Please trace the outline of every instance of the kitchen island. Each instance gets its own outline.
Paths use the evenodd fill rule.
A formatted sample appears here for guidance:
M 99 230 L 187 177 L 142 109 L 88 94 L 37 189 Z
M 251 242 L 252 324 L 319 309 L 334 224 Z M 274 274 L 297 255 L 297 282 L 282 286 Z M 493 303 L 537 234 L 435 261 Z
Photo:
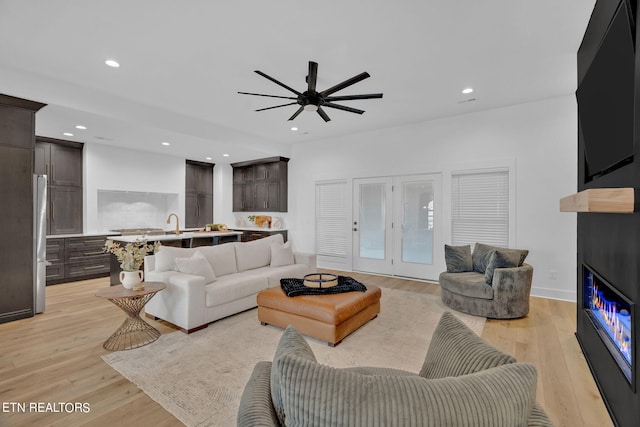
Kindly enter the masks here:
M 143 240 L 151 244 L 159 241 L 162 245 L 189 248 L 200 246 L 206 246 L 215 245 L 232 241 L 240 241 L 243 233 L 239 231 L 213 231 L 209 232 L 203 231 L 184 231 L 179 234 L 172 233 L 166 234 L 146 234 L 119 236 L 110 236 L 111 240 L 125 244 Z M 110 273 L 110 282 L 112 286 L 120 284 L 119 276 L 121 271 L 120 264 L 115 255 L 111 254 Z

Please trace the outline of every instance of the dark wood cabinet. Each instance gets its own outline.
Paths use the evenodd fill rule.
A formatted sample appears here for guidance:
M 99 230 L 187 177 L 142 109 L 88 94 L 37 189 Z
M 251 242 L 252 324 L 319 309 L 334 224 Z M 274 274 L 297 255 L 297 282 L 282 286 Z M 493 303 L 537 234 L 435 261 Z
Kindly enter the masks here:
M 108 237 L 104 235 L 90 236 L 59 238 L 47 238 L 47 261 L 51 263 L 47 268 L 47 285 L 92 278 L 108 276 L 110 271 L 110 254 L 103 252 L 105 242 Z
M 273 157 L 247 162 L 233 163 L 233 211 L 238 212 L 287 212 L 287 186 L 288 174 L 287 167 L 289 159 L 282 157 Z
M 53 186 L 49 186 L 48 191 L 49 206 L 48 213 L 48 235 L 67 234 L 77 234 L 82 232 L 82 187 Z
M 213 170 L 214 164 L 192 161 L 187 159 L 186 164 L 185 208 L 185 227 L 190 228 L 203 227 L 207 224 L 213 222 Z
M 34 152 L 34 173 L 48 175 L 48 185 L 75 186 L 81 188 L 83 184 L 82 175 L 82 145 L 57 139 L 55 143 L 43 142 L 52 139 L 48 138 L 38 137 L 36 141 L 36 146 Z
M 0 298 L 0 323 L 31 317 L 35 314 L 34 267 L 33 158 L 33 151 L 35 139 L 35 114 L 44 104 L 0 94 L 0 201 L 0 231 L 3 237 L 0 243 L 0 288 L 3 294 Z
M 83 232 L 83 182 L 82 175 L 83 167 L 82 152 L 83 144 L 74 142 L 44 137 L 36 137 L 33 159 L 34 174 L 47 175 L 48 192 L 47 235 L 68 234 L 78 234 Z
M 240 239 L 243 242 L 253 241 L 256 240 L 271 236 L 271 235 L 280 234 L 283 236 L 284 242 L 287 242 L 288 234 L 286 230 L 242 230 L 243 232 Z

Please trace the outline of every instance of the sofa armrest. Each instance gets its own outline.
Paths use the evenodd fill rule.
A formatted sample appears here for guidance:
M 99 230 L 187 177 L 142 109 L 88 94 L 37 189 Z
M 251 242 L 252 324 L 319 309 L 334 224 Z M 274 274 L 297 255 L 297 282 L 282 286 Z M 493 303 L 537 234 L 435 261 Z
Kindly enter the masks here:
M 153 255 L 148 255 L 144 257 L 144 264 L 143 262 L 144 273 L 145 277 L 151 272 L 155 271 L 155 256 Z
M 167 287 L 152 298 L 145 306 L 145 312 L 169 322 L 187 331 L 206 324 L 205 305 L 205 285 L 203 277 L 172 271 L 158 272 L 150 271 L 146 275 L 145 280 L 163 282 Z
M 294 260 L 295 264 L 305 264 L 309 266 L 311 270 L 315 272 L 317 268 L 317 259 L 316 254 L 312 253 L 308 253 L 296 252 L 294 255 Z
M 281 427 L 272 403 L 270 388 L 270 379 L 272 362 L 262 361 L 256 364 L 243 392 L 238 410 L 237 423 L 237 427 L 252 427 L 256 426 L 267 427 Z

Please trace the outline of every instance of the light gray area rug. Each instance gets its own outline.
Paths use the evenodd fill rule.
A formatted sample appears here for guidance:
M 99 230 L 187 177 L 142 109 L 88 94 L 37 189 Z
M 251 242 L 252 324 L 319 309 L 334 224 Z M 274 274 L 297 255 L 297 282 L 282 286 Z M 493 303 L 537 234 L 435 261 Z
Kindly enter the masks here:
M 235 426 L 237 410 L 242 392 L 256 361 L 271 360 L 283 330 L 273 326 L 261 326 L 257 318 L 257 309 L 253 309 L 210 324 L 208 328 L 189 335 L 178 331 L 161 336 L 156 342 L 141 348 L 113 353 L 103 356 L 104 360 L 187 426 Z M 344 339 L 335 349 L 312 337 L 308 340 L 319 362 L 336 367 L 367 366 L 380 366 L 402 369 L 417 373 L 421 368 L 432 334 L 443 312 L 449 310 L 437 296 L 382 288 L 381 314 Z M 453 313 L 480 335 L 486 319 L 455 312 Z

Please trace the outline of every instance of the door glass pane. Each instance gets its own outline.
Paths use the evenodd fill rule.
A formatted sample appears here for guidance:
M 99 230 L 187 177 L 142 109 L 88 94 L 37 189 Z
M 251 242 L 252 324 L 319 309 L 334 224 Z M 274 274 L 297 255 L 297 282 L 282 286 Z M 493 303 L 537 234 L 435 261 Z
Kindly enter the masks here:
M 429 181 L 416 182 L 404 183 L 402 187 L 402 216 L 403 220 L 402 229 L 402 261 L 409 263 L 432 264 L 433 258 L 433 231 L 434 194 L 433 183 Z
M 360 210 L 359 227 L 360 239 L 359 256 L 363 258 L 378 259 L 385 259 L 385 183 L 376 183 L 374 184 L 362 184 L 360 187 Z

